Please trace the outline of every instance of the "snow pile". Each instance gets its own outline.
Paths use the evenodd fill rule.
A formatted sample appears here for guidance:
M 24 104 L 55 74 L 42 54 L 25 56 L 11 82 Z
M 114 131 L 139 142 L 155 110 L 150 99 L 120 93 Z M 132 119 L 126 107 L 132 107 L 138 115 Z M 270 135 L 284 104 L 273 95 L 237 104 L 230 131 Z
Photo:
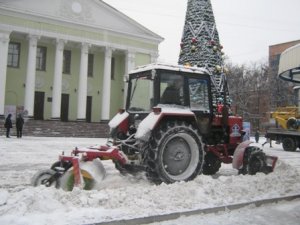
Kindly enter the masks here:
M 299 193 L 300 187 L 300 177 L 299 172 L 285 164 L 280 162 L 276 172 L 268 175 L 260 174 L 253 176 L 222 175 L 222 171 L 216 178 L 209 176 L 200 176 L 193 181 L 177 183 L 169 185 L 163 184 L 157 186 L 149 184 L 146 180 L 142 180 L 135 182 L 134 177 L 130 180 L 122 182 L 123 178 L 116 179 L 110 178 L 104 182 L 103 189 L 90 191 L 82 191 L 77 189 L 70 192 L 59 190 L 52 188 L 38 187 L 36 188 L 30 187 L 20 191 L 8 193 L 6 190 L 0 190 L 0 202 L 2 203 L 0 209 L 0 224 L 32 224 L 37 219 L 36 224 L 49 224 L 53 223 L 53 218 L 63 215 L 63 219 L 62 224 L 81 224 L 84 222 L 95 222 L 136 217 L 138 211 L 138 217 L 197 209 L 256 200 L 266 198 L 290 195 Z M 122 181 L 119 184 L 115 182 Z
M 300 186 L 300 170 L 279 159 L 275 172 L 268 175 L 259 174 L 255 176 L 245 175 L 237 175 L 237 171 L 232 169 L 231 165 L 223 165 L 220 171 L 214 176 L 199 175 L 194 181 L 169 184 L 153 185 L 147 181 L 143 174 L 135 177 L 129 175 L 125 177 L 120 175 L 115 169 L 113 164 L 109 161 L 103 162 L 107 172 L 107 178 L 98 186 L 98 190 L 86 191 L 75 189 L 71 192 L 67 192 L 53 188 L 37 187 L 36 188 L 29 186 L 29 181 L 33 168 L 37 170 L 45 167 L 44 161 L 41 165 L 37 164 L 40 157 L 44 159 L 48 157 L 48 167 L 54 162 L 52 158 L 57 158 L 56 152 L 48 149 L 59 149 L 71 143 L 73 139 L 67 144 L 65 139 L 49 139 L 48 144 L 44 143 L 42 147 L 37 147 L 35 143 L 41 139 L 35 139 L 28 141 L 24 139 L 22 145 L 14 150 L 18 152 L 13 160 L 12 156 L 5 164 L 7 180 L 0 174 L 0 208 L 0 224 L 40 225 L 47 224 L 85 224 L 97 222 L 132 218 L 212 207 L 244 202 L 268 198 L 299 194 Z M 77 139 L 82 144 L 88 142 L 93 143 L 95 139 Z M 19 140 L 13 140 L 15 146 L 19 146 Z M 23 157 L 31 151 L 31 158 Z M 11 144 L 8 142 L 4 144 L 4 149 Z M 19 172 L 22 167 L 24 168 L 21 174 Z M 0 154 L 4 152 L 0 148 Z M 27 175 L 27 179 L 23 178 Z

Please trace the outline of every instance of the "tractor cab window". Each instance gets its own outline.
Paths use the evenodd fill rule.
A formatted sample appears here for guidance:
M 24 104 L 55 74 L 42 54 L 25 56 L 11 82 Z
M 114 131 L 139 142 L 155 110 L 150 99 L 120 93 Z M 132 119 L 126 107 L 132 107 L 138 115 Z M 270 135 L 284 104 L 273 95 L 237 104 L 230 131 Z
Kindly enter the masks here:
M 130 96 L 129 111 L 134 112 L 150 111 L 152 109 L 153 105 L 153 80 L 152 80 L 147 76 L 143 76 L 145 77 L 139 77 L 132 79 L 131 80 L 131 89 Z
M 190 102 L 190 106 L 192 110 L 202 111 L 207 113 L 210 112 L 209 95 L 208 86 L 208 82 L 207 80 L 197 79 L 189 79 L 189 88 Z
M 183 88 L 184 80 L 182 76 L 181 75 L 162 73 L 160 79 L 160 103 L 163 104 L 170 104 L 183 105 L 184 101 L 183 94 Z

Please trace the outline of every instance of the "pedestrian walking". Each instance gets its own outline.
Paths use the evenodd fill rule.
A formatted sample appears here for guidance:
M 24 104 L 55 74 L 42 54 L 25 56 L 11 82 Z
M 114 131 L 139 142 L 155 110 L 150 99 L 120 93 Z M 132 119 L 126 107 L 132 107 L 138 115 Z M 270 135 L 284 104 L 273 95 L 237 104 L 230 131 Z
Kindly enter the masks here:
M 259 141 L 260 134 L 258 129 L 257 131 L 256 129 L 255 138 L 256 143 L 260 142 Z
M 263 148 L 265 144 L 269 143 L 270 144 L 270 148 L 272 148 L 272 141 L 268 134 L 266 132 L 265 136 L 266 140 L 262 145 Z
M 22 133 L 24 122 L 24 120 L 21 113 L 19 114 L 18 115 L 18 116 L 16 120 L 17 137 L 18 138 L 22 138 Z
M 6 137 L 9 138 L 10 138 L 10 130 L 12 127 L 11 115 L 12 116 L 11 114 L 8 114 L 7 118 L 6 118 L 4 126 L 6 129 Z

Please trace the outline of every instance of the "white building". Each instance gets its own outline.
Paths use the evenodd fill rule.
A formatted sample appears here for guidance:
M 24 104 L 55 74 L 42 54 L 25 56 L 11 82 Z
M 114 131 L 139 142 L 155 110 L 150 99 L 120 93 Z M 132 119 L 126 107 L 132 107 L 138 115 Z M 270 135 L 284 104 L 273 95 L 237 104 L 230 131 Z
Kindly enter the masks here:
M 14 111 L 27 110 L 30 118 L 46 120 L 51 119 L 67 121 L 81 120 L 91 122 L 96 122 L 109 120 L 123 104 L 126 88 L 124 77 L 133 67 L 154 62 L 158 56 L 158 46 L 163 38 L 144 27 L 104 2 L 99 0 L 0 0 L 0 116 L 3 117 L 10 110 Z

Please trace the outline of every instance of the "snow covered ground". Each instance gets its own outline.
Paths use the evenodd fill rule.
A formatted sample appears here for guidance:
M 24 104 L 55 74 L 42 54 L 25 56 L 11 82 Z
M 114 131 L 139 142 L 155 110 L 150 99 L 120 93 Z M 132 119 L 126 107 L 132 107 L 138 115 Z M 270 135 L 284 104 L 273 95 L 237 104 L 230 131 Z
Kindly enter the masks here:
M 223 165 L 220 171 L 214 176 L 199 175 L 194 181 L 177 183 L 169 185 L 163 184 L 156 186 L 148 182 L 142 174 L 138 177 L 122 176 L 114 169 L 114 165 L 109 161 L 104 162 L 107 173 L 107 177 L 99 187 L 99 190 L 87 191 L 76 189 L 71 192 L 67 192 L 53 188 L 39 187 L 31 187 L 30 182 L 31 177 L 39 170 L 49 168 L 52 163 L 56 161 L 59 154 L 64 150 L 67 155 L 75 146 L 82 147 L 105 143 L 106 139 L 70 138 L 55 138 L 25 137 L 21 139 L 14 138 L 8 139 L 2 136 L 0 140 L 0 225 L 18 225 L 89 224 L 98 222 L 125 219 L 164 214 L 246 202 L 268 198 L 300 194 L 300 151 L 292 152 L 283 152 L 281 145 L 273 144 L 273 148 L 269 148 L 268 143 L 264 149 L 268 154 L 277 155 L 280 159 L 274 173 L 268 175 L 260 174 L 254 176 L 240 175 L 229 165 Z M 186 217 L 181 218 L 175 221 L 169 221 L 160 224 L 253 224 L 282 224 L 283 215 L 287 215 L 284 224 L 299 224 L 300 218 L 300 199 L 290 202 L 270 205 L 257 208 L 252 206 L 230 212 Z M 265 139 L 261 138 L 261 144 Z

